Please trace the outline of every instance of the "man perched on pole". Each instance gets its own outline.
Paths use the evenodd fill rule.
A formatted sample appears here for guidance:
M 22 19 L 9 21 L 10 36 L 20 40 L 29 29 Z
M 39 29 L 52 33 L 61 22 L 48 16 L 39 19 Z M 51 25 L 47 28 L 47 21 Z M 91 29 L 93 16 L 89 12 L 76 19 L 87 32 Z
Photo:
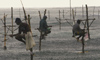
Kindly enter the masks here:
M 43 37 L 42 35 L 42 39 L 44 39 L 44 36 L 47 36 L 47 34 L 51 33 L 51 28 L 48 28 L 53 26 L 48 26 L 46 21 L 47 17 L 48 16 L 43 16 L 43 19 L 41 19 L 39 29 L 42 33 Z
M 77 41 L 79 41 L 79 38 L 82 37 L 84 38 L 85 34 L 85 29 L 81 29 L 80 26 L 81 21 L 79 20 L 77 20 L 77 24 L 76 22 L 73 26 L 72 33 L 73 31 L 73 36 L 71 37 L 74 37 L 78 35 L 80 36 L 78 38 L 77 36 Z M 82 39 L 81 38 L 81 40 L 82 40 Z
M 30 50 L 34 45 L 35 47 L 35 42 L 32 37 L 31 32 L 30 34 L 31 31 L 28 24 L 27 23 L 23 23 L 20 18 L 16 18 L 15 21 L 16 24 L 19 25 L 18 29 L 19 27 L 18 32 L 18 33 L 11 35 L 9 36 L 11 37 L 15 36 L 15 38 L 19 41 L 24 42 L 22 43 L 26 44 L 26 50 Z

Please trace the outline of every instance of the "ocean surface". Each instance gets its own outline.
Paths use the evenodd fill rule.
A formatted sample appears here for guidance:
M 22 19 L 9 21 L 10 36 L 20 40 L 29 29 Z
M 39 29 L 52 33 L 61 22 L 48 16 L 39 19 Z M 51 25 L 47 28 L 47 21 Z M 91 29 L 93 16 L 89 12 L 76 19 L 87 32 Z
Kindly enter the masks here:
M 95 18 L 94 22 L 93 20 L 89 20 L 89 24 L 93 21 L 92 25 L 90 27 L 90 35 L 91 39 L 85 42 L 85 51 L 89 51 L 85 53 L 84 54 L 80 53 L 82 49 L 82 45 L 79 41 L 78 43 L 75 38 L 72 38 L 72 27 L 70 25 L 71 23 L 71 25 L 73 24 L 73 20 L 67 20 L 67 21 L 64 19 L 70 19 L 70 10 L 69 8 L 25 8 L 27 16 L 28 15 L 30 15 L 31 19 L 31 27 L 34 37 L 33 36 L 34 41 L 35 39 L 36 45 L 33 49 L 33 51 L 35 54 L 33 60 L 99 60 L 100 58 L 100 26 L 100 17 L 99 15 L 100 11 L 100 7 L 89 7 L 88 10 L 88 18 L 91 19 Z M 0 40 L 0 60 L 30 60 L 30 51 L 26 51 L 25 45 L 21 42 L 17 41 L 14 37 L 12 38 L 8 36 L 10 33 L 11 35 L 11 27 L 7 27 L 7 41 L 6 42 L 7 50 L 4 50 L 4 29 L 3 25 L 4 26 L 2 21 L 3 21 L 4 14 L 7 15 L 6 18 L 6 24 L 7 26 L 12 24 L 11 21 L 11 8 L 0 8 Z M 42 40 L 41 52 L 40 50 L 39 52 L 39 39 L 40 33 L 36 30 L 35 29 L 39 27 L 39 22 L 40 20 L 38 11 L 40 11 L 41 15 L 41 19 L 43 17 L 45 9 L 47 10 L 46 13 L 47 17 L 48 17 L 47 21 L 48 25 L 52 25 L 53 26 L 51 31 L 52 31 L 46 38 L 46 40 Z M 15 29 L 14 33 L 17 33 L 18 31 L 19 30 L 15 30 L 18 26 L 15 23 L 15 19 L 18 17 L 25 22 L 24 20 L 24 16 L 23 9 L 21 8 L 13 8 L 13 22 L 16 27 L 14 27 L 14 31 Z M 75 20 L 80 19 L 84 20 L 85 18 L 86 20 L 86 9 L 84 6 L 83 11 L 81 7 L 73 7 L 73 9 L 75 12 Z M 59 22 L 55 19 L 56 17 L 59 18 L 59 9 L 60 11 L 60 18 L 62 19 L 61 22 L 61 31 L 59 28 Z M 71 19 L 73 19 L 73 15 L 71 13 Z M 82 29 L 84 27 L 82 23 L 81 26 Z M 67 22 L 70 22 L 70 24 L 69 23 Z

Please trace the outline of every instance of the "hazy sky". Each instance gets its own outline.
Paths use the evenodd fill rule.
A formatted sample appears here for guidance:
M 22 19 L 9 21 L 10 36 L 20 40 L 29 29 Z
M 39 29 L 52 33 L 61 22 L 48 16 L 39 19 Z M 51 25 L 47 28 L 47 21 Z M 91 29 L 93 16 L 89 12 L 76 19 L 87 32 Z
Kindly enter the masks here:
M 41 7 L 69 7 L 70 5 L 69 6 L 70 2 L 69 4 L 70 0 L 22 0 L 24 7 L 30 7 L 34 8 L 38 7 L 36 8 Z M 74 7 L 78 7 L 84 5 L 84 7 L 86 3 L 88 6 L 100 6 L 100 0 L 71 0 L 71 6 Z M 20 0 L 0 0 L 0 8 L 5 8 L 8 7 L 6 8 L 15 7 L 22 7 Z

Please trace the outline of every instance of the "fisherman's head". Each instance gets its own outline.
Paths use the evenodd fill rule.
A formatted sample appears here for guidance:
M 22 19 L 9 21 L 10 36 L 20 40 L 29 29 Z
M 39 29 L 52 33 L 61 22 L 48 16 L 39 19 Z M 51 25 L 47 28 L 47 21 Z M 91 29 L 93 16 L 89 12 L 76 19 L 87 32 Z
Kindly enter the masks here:
M 16 24 L 19 25 L 22 23 L 21 19 L 20 18 L 16 18 L 15 21 Z
M 77 20 L 77 23 L 80 24 L 81 22 L 81 20 Z
M 43 19 L 46 20 L 47 18 L 47 16 L 43 16 Z

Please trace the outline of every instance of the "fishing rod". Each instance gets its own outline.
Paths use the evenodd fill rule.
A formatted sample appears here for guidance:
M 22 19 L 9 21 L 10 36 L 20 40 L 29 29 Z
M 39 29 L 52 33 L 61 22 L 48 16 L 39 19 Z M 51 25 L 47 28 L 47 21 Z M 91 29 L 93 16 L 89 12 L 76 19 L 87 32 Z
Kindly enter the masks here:
M 24 17 L 27 24 L 28 17 L 27 19 L 26 12 L 24 6 L 22 2 L 22 0 L 19 1 L 21 2 L 24 14 Z

